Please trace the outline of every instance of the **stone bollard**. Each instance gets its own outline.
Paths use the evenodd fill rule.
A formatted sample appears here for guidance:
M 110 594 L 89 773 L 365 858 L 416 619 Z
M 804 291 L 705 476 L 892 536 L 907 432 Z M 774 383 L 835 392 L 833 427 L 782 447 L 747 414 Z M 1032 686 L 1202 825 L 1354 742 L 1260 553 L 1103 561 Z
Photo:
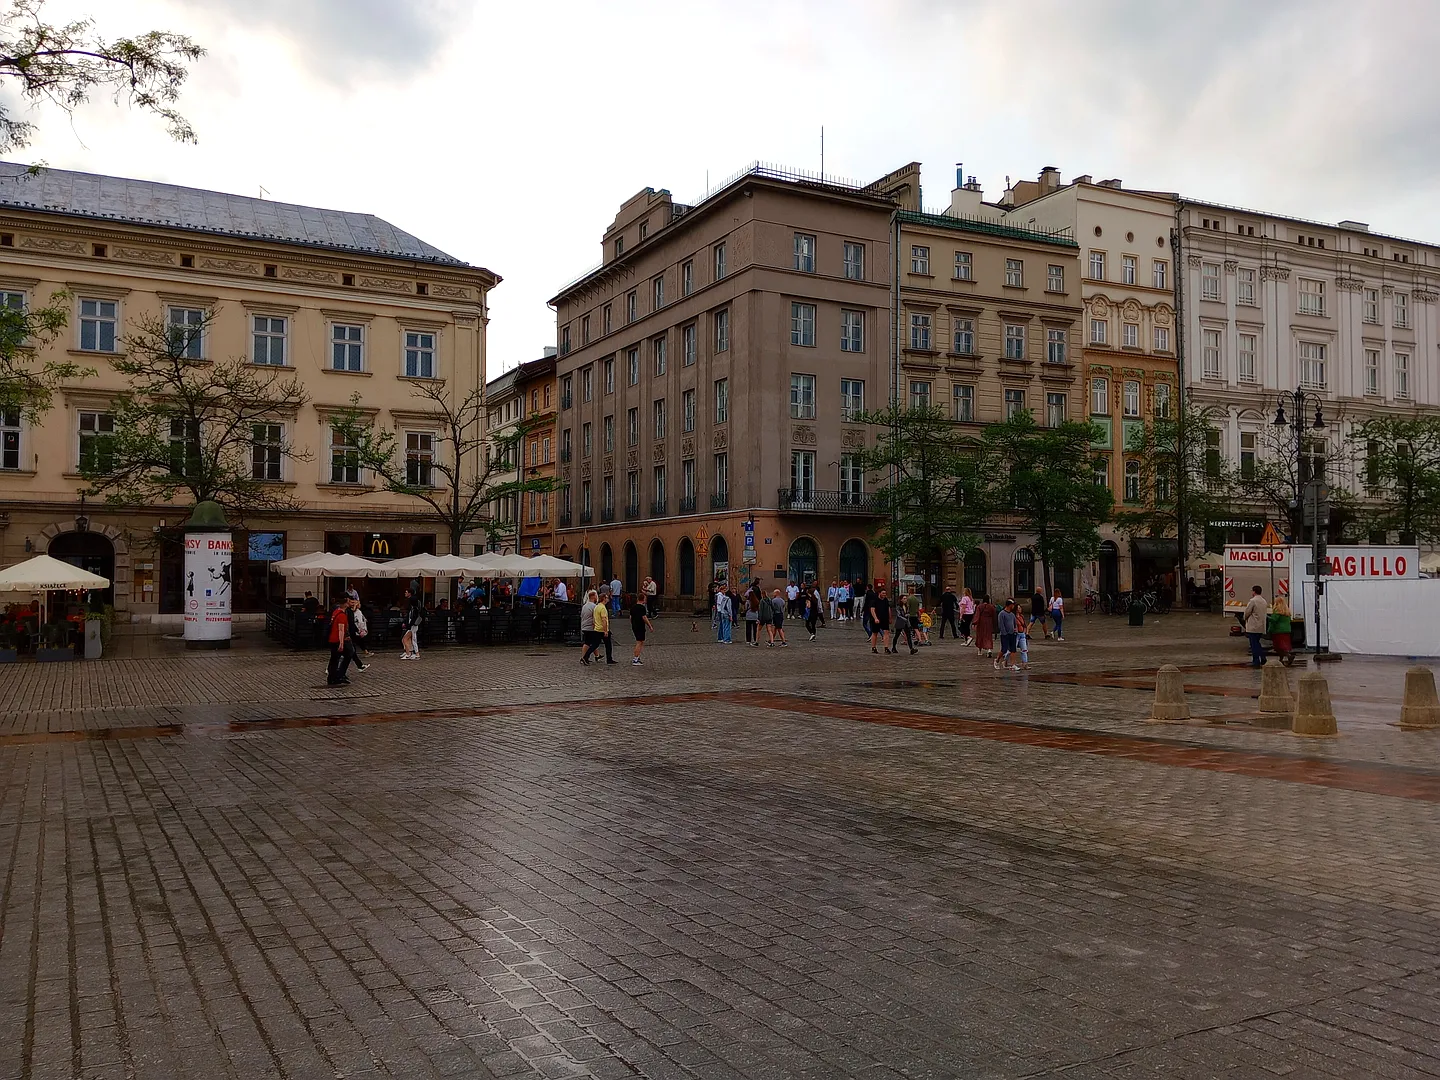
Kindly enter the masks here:
M 1190 713 L 1184 694 L 1183 674 L 1175 665 L 1166 665 L 1158 670 L 1156 681 L 1156 694 L 1150 720 L 1154 722 L 1190 719 Z
M 1262 685 L 1259 699 L 1260 727 L 1289 728 L 1295 709 L 1295 701 L 1291 693 L 1285 668 L 1278 664 L 1267 664 L 1262 669 Z
M 1296 734 L 1310 736 L 1333 736 L 1338 734 L 1336 719 L 1331 705 L 1328 683 L 1322 674 L 1316 671 L 1302 674 L 1298 682 L 1298 700 L 1291 724 L 1291 731 Z
M 1429 668 L 1417 666 L 1406 671 L 1404 696 L 1399 726 L 1403 729 L 1431 729 L 1440 728 L 1440 700 L 1437 696 L 1434 674 Z

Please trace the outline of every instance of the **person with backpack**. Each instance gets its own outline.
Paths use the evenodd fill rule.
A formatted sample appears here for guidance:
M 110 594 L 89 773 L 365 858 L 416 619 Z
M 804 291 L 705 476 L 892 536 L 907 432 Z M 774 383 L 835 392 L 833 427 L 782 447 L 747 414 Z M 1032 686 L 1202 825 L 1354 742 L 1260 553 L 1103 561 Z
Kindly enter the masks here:
M 764 627 L 767 638 L 767 647 L 773 647 L 775 643 L 774 634 L 774 606 L 770 597 L 766 595 L 762 591 L 759 595 L 758 608 L 757 645 L 758 643 L 758 627 Z
M 759 647 L 758 635 L 761 610 L 760 590 L 757 583 L 747 591 L 745 599 L 746 644 L 755 647 Z

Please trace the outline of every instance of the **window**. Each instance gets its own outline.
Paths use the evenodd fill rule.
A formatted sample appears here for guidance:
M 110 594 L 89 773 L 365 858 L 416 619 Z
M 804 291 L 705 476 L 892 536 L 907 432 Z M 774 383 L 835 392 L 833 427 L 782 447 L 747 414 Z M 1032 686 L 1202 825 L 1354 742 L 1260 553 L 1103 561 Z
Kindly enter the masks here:
M 1364 391 L 1366 395 L 1379 395 L 1378 374 L 1380 355 L 1380 351 L 1375 349 L 1365 349 Z
M 1370 324 L 1379 324 L 1380 320 L 1379 309 L 1379 289 L 1365 288 L 1362 292 L 1362 317 L 1364 322 Z
M 1126 460 L 1124 468 L 1124 485 L 1123 498 L 1126 503 L 1137 503 L 1141 501 L 1141 470 L 1140 463 L 1135 460 Z
M 791 479 L 792 499 L 803 502 L 813 501 L 815 472 L 815 451 L 791 450 Z
M 1237 304 L 1254 306 L 1256 302 L 1255 295 L 1255 272 L 1253 268 L 1238 268 L 1236 280 Z
M 975 418 L 974 404 L 975 400 L 975 388 L 971 385 L 955 385 L 951 388 L 954 405 L 954 420 L 965 422 L 973 422 Z
M 1090 324 L 1090 340 L 1092 344 L 1098 344 L 1103 345 L 1107 343 L 1108 337 L 1108 320 L 1092 318 Z
M 435 434 L 428 432 L 412 432 L 406 432 L 406 464 L 407 484 L 413 487 L 428 488 L 434 486 Z
M 561 379 L 561 409 L 568 409 L 572 406 L 573 398 L 573 382 L 571 376 L 567 375 Z M 491 427 L 498 423 L 498 416 L 491 419 Z
M 1018 360 L 1025 360 L 1025 326 L 1021 324 L 1005 324 L 1004 332 L 1005 338 L 1005 359 Z
M 286 362 L 287 319 L 282 317 L 260 316 L 252 316 L 252 362 L 259 365 L 276 366 L 284 366 Z
M 627 507 L 634 513 L 638 513 L 640 500 L 639 487 L 639 470 L 632 470 L 627 473 Z
M 615 362 L 613 357 L 607 357 L 602 362 L 602 375 L 604 390 L 604 394 L 613 394 L 615 390 Z
M 1321 316 L 1325 315 L 1324 290 L 1324 284 L 1319 280 L 1300 278 L 1298 283 L 1299 313 L 1308 315 Z
M 840 455 L 840 494 L 842 504 L 859 505 L 863 500 L 863 492 L 864 478 L 859 455 L 851 453 Z
M 1153 335 L 1154 341 L 1154 351 L 1159 352 L 1168 352 L 1170 347 L 1169 332 L 1169 327 L 1155 327 Z
M 975 349 L 975 324 L 973 319 L 963 318 L 956 318 L 953 323 L 954 335 L 954 351 L 958 354 L 964 356 L 974 355 Z
M 203 331 L 205 320 L 205 312 L 199 309 L 171 307 L 167 311 L 167 334 L 170 347 L 176 356 L 192 359 L 203 359 Z
M 657 311 L 664 307 L 665 299 L 664 284 L 664 280 L 663 276 L 658 276 L 652 280 L 652 311 Z
M 1409 315 L 1408 294 L 1396 292 L 1393 296 L 1393 310 L 1394 314 L 1393 323 L 1396 328 L 1408 328 L 1410 324 Z
M 344 435 L 339 431 L 332 428 L 331 439 L 331 461 L 330 482 L 336 484 L 358 484 L 360 480 L 359 448 L 347 442 Z
M 1108 459 L 1104 457 L 1096 457 L 1092 462 L 1092 479 L 1095 486 L 1109 488 L 1109 470 Z
M 697 326 L 692 323 L 682 328 L 682 358 L 683 366 L 693 366 L 697 360 Z
M 714 491 L 717 496 L 725 496 L 728 492 L 728 453 L 716 453 L 714 457 Z
M 1122 346 L 1128 348 L 1138 348 L 1139 325 L 1132 323 L 1124 323 L 1122 326 Z
M 626 320 L 627 324 L 635 321 L 637 317 L 637 293 L 633 290 L 626 294 L 625 300 L 626 306 Z
M 1308 439 L 1302 444 L 1300 463 L 1300 478 L 1302 483 L 1325 476 L 1327 453 L 1327 444 L 1324 438 Z
M 1008 287 L 1023 287 L 1023 261 L 1016 259 L 1006 259 L 1005 284 Z
M 930 404 L 932 385 L 929 381 L 911 381 L 909 385 L 909 400 L 911 409 L 928 409 Z
M 405 373 L 407 377 L 422 378 L 432 378 L 436 377 L 435 356 L 435 334 L 431 332 L 407 331 L 405 337 Z
M 19 470 L 21 461 L 20 452 L 20 414 L 18 410 L 0 410 L 0 470 Z
M 682 264 L 681 271 L 681 292 L 682 296 L 689 296 L 693 291 L 693 260 L 688 260 Z
M 581 485 L 582 489 L 581 509 L 582 521 L 587 521 L 593 513 L 593 506 L 592 485 L 590 480 L 584 480 Z
M 657 509 L 663 513 L 668 499 L 667 488 L 667 474 L 665 464 L 653 466 L 653 483 L 654 497 Z
M 1137 261 L 1136 257 L 1129 255 L 1122 256 L 1122 278 L 1123 284 L 1132 286 L 1137 284 Z
M 195 476 L 198 472 L 200 464 L 199 423 L 183 417 L 172 417 L 169 423 L 169 472 L 176 477 Z
M 864 380 L 842 378 L 840 382 L 842 400 L 841 417 L 843 421 L 853 419 L 862 414 L 864 410 Z
M 22 312 L 26 310 L 26 294 L 21 291 L 0 291 L 0 308 Z
M 332 370 L 358 372 L 363 370 L 364 327 L 360 325 L 344 324 L 332 324 Z
M 283 460 L 283 425 L 276 423 L 257 423 L 252 425 L 252 478 L 257 481 L 281 481 Z
M 855 242 L 844 242 L 844 274 L 847 279 L 856 280 L 864 280 L 865 274 L 865 248 L 863 244 Z
M 627 446 L 637 446 L 639 441 L 638 407 L 632 407 L 627 410 Z
M 858 353 L 864 351 L 864 312 L 844 310 L 842 316 L 841 351 Z
M 653 374 L 657 377 L 665 376 L 667 368 L 667 340 L 663 337 L 652 340 Z
M 1127 380 L 1123 383 L 1122 406 L 1122 415 L 1127 418 L 1138 418 L 1140 414 L 1141 383 L 1137 380 Z
M 931 315 L 919 313 L 912 313 L 910 317 L 910 349 L 930 351 L 931 345 Z
M 1326 387 L 1325 368 L 1325 345 L 1321 343 L 1301 341 L 1298 346 L 1302 386 L 1318 388 Z
M 1055 264 L 1049 264 L 1047 271 L 1047 291 L 1057 293 L 1065 292 L 1064 269 L 1063 265 Z
M 688 501 L 694 501 L 697 492 L 695 463 L 693 459 L 685 459 L 682 463 L 682 497 Z
M 607 335 L 612 332 L 613 325 L 612 318 L 612 305 L 607 303 L 602 309 L 602 333 Z
M 1154 387 L 1154 401 L 1153 416 L 1158 419 L 1166 419 L 1170 418 L 1171 386 L 1167 383 L 1157 383 Z
M 563 462 L 570 462 L 572 455 L 572 431 L 569 427 L 561 431 L 561 441 L 560 460 Z
M 1171 498 L 1171 479 L 1169 474 L 1157 469 L 1155 476 L 1155 498 L 1157 502 L 1162 504 L 1168 502 Z
M 90 299 L 81 298 L 80 303 L 80 349 L 88 351 L 116 352 L 117 328 L 117 302 L 112 300 Z
M 1380 474 L 1380 443 L 1375 440 L 1369 440 L 1366 446 L 1364 469 L 1365 482 L 1368 495 L 1377 496 L 1382 493 Z
M 593 400 L 594 387 L 593 384 L 593 365 L 588 365 L 580 370 L 581 394 L 582 402 L 589 402 Z
M 714 245 L 713 255 L 714 279 L 718 281 L 726 276 L 726 248 L 724 242 Z
M 1394 367 L 1394 397 L 1398 399 L 1406 399 L 1410 398 L 1409 379 L 1409 355 L 1404 353 L 1396 353 Z
M 688 433 L 695 431 L 696 419 L 696 392 L 693 388 L 682 392 L 683 432 Z
M 790 415 L 792 419 L 815 419 L 815 376 L 807 374 L 792 374 L 790 388 Z
M 912 246 L 911 257 L 911 273 L 921 275 L 930 275 L 930 250 L 928 246 Z
M 1240 478 L 1247 481 L 1255 479 L 1257 454 L 1257 435 L 1253 432 L 1241 432 L 1239 437 L 1240 453 Z
M 639 377 L 639 352 L 638 348 L 632 348 L 627 351 L 627 373 L 628 385 L 632 386 L 637 385 Z
M 1239 334 L 1238 339 L 1237 364 L 1238 370 L 1237 375 L 1239 382 L 1253 383 L 1257 382 L 1256 352 L 1257 336 L 1253 334 Z
M 1096 251 L 1092 250 L 1089 254 L 1089 277 L 1093 280 L 1104 280 L 1105 276 L 1105 261 L 1106 257 L 1104 252 Z
M 714 318 L 715 342 L 715 353 L 728 352 L 729 344 L 728 321 L 728 310 L 720 310 L 715 313 Z
M 649 221 L 641 221 L 639 227 L 639 239 L 643 241 L 648 235 L 648 229 Z
M 794 233 L 794 269 L 802 272 L 813 273 L 815 269 L 816 238 L 812 235 L 800 233 Z
M 1221 300 L 1220 285 L 1220 274 L 1221 268 L 1219 264 L 1211 263 L 1203 263 L 1201 279 L 1201 299 L 1216 301 Z
M 973 261 L 971 252 L 956 251 L 954 257 L 954 280 L 973 281 Z
M 1063 393 L 1046 393 L 1046 422 L 1048 427 L 1058 427 L 1064 424 L 1067 418 L 1067 396 Z
M 613 414 L 602 417 L 602 443 L 605 453 L 612 453 L 615 445 L 615 432 L 614 417 Z
M 664 439 L 667 432 L 667 417 L 666 402 L 664 398 L 653 401 L 652 405 L 653 435 L 656 440 Z
M 1025 411 L 1025 391 L 1021 389 L 1004 389 L 1004 398 L 1005 418 L 1009 419 Z
M 1219 330 L 1202 330 L 1202 377 L 1216 379 L 1221 378 L 1221 335 Z
M 715 424 L 722 424 L 728 422 L 728 379 L 720 379 L 715 381 L 714 388 L 715 414 Z
M 582 317 L 581 324 L 581 341 L 582 345 L 588 344 L 590 340 L 590 317 L 588 314 Z
M 1047 362 L 1055 364 L 1065 364 L 1066 358 L 1067 331 L 1063 329 L 1053 328 L 1047 331 Z
M 582 423 L 582 457 L 587 459 L 591 457 L 593 452 L 593 425 L 589 422 Z
M 602 478 L 602 510 L 613 514 L 615 507 L 615 487 L 613 475 L 607 475 Z
M 1152 267 L 1152 282 L 1154 288 L 1163 290 L 1167 288 L 1167 269 L 1168 263 L 1164 260 L 1154 260 Z
M 1091 379 L 1091 403 L 1090 410 L 1092 415 L 1105 416 L 1110 415 L 1110 410 L 1108 378 L 1097 377 Z
M 816 306 L 812 304 L 792 303 L 792 345 L 813 347 L 815 343 L 815 328 Z
M 570 326 L 561 327 L 558 351 L 561 356 L 567 355 L 571 350 Z

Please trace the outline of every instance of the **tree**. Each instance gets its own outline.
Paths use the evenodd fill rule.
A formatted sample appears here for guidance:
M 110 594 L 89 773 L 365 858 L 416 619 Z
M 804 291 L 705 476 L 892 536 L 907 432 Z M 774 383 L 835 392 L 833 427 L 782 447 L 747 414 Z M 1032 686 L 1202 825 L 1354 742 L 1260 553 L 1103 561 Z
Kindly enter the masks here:
M 1210 524 L 1229 516 L 1234 495 L 1231 465 L 1218 452 L 1216 419 L 1221 415 L 1218 409 L 1189 406 L 1180 416 L 1156 417 L 1137 430 L 1124 448 L 1127 459 L 1140 467 L 1135 480 L 1140 502 L 1127 499 L 1128 504 L 1115 515 L 1116 528 L 1130 535 L 1161 538 L 1178 536 L 1182 510 L 1188 535 L 1203 537 Z
M 1051 569 L 1058 565 L 1074 566 L 1095 556 L 1100 546 L 1099 526 L 1110 519 L 1114 498 L 1108 487 L 1094 483 L 1092 446 L 1101 433 L 1097 426 L 1088 422 L 1068 421 L 1054 427 L 1039 427 L 1028 411 L 1020 411 L 1002 423 L 988 425 L 982 436 L 991 466 L 997 506 L 1023 519 L 1026 528 L 1036 534 L 1036 550 L 1044 565 L 1044 583 L 1047 596 L 1051 589 Z
M 1403 543 L 1440 543 L 1440 416 L 1379 416 L 1360 423 L 1352 431 L 1351 444 L 1366 493 L 1374 501 L 1359 510 L 1360 519 L 1369 532 L 1399 532 Z
M 140 319 L 135 333 L 124 340 L 124 352 L 111 359 L 111 367 L 126 380 L 126 388 L 115 396 L 110 409 L 113 431 L 81 440 L 81 473 L 90 485 L 85 494 L 104 495 L 109 502 L 124 505 L 168 504 L 183 496 L 191 503 L 214 500 L 243 521 L 247 512 L 289 510 L 299 505 L 278 482 L 284 458 L 304 460 L 310 456 L 292 445 L 286 420 L 309 400 L 300 379 L 241 357 L 210 360 L 200 356 L 206 329 L 215 317 L 211 311 L 197 324 L 171 327 L 152 317 Z
M 942 551 L 963 552 L 976 545 L 987 510 L 980 444 L 948 419 L 942 409 L 930 407 L 906 408 L 896 405 L 887 410 L 851 417 L 878 429 L 878 442 L 857 455 L 863 472 L 881 474 L 885 478 L 874 495 L 874 508 L 881 516 L 874 538 L 893 563 L 906 556 L 927 560 Z
M 554 490 L 552 478 L 525 478 L 520 466 L 524 439 L 537 425 L 524 421 L 499 432 L 487 433 L 483 386 L 459 396 L 439 380 L 418 386 L 413 393 L 419 404 L 406 436 L 379 426 L 360 409 L 358 395 L 348 409 L 330 419 L 338 453 L 345 454 L 345 462 L 376 477 L 384 490 L 418 499 L 431 511 L 449 537 L 451 553 L 459 553 L 462 536 L 488 522 L 491 505 L 501 497 Z M 518 475 L 513 481 L 498 479 L 512 471 Z M 429 441 L 418 439 L 410 446 L 410 436 L 429 436 Z
M 187 63 L 197 60 L 206 52 L 186 36 L 156 29 L 136 36 L 108 39 L 97 33 L 90 18 L 53 25 L 42 20 L 44 0 L 11 0 L 8 11 L 0 13 L 0 76 L 28 102 L 55 104 L 68 113 L 88 102 L 95 91 L 110 92 L 115 103 L 122 101 L 160 117 L 172 139 L 195 142 L 193 127 L 174 107 L 188 74 Z M 9 109 L 0 104 L 0 154 L 28 146 L 37 131 L 34 123 L 16 118 Z
M 94 371 L 68 360 L 36 359 L 64 328 L 67 323 L 70 297 L 68 293 L 61 291 L 52 294 L 48 306 L 32 309 L 0 307 L 0 413 L 18 413 L 34 424 L 51 407 L 54 390 L 62 383 L 93 375 Z

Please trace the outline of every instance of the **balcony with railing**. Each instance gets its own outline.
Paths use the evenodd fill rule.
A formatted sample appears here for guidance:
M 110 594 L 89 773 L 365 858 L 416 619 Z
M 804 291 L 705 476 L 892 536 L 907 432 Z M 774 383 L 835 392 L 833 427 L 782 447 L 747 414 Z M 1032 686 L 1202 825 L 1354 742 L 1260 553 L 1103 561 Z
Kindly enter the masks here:
M 710 499 L 710 506 L 712 510 L 719 510 L 728 509 L 730 504 L 729 490 L 713 493 Z
M 565 464 L 569 463 L 572 458 L 572 451 L 567 448 L 562 448 L 559 455 L 559 459 L 560 463 Z
M 562 410 L 567 410 L 573 407 L 573 395 L 566 394 L 568 395 L 562 395 L 560 399 L 560 405 Z
M 877 513 L 874 496 L 858 492 L 810 489 L 781 488 L 778 492 L 778 507 L 783 512 L 798 512 L 869 515 Z
M 571 526 L 573 519 L 571 513 L 561 513 L 557 519 L 557 525 L 561 528 L 567 528 Z
M 693 496 L 682 497 L 679 501 L 678 508 L 678 513 L 683 514 L 692 514 L 696 512 L 697 506 L 697 498 Z
M 593 511 L 582 511 L 579 516 L 580 524 L 585 525 L 591 524 L 593 521 Z
M 616 509 L 612 506 L 602 507 L 601 516 L 602 523 L 609 523 L 614 521 L 616 516 Z
M 641 508 L 639 504 L 630 504 L 625 507 L 624 515 L 627 520 L 635 520 L 640 518 L 641 514 Z
M 663 517 L 667 515 L 668 511 L 668 500 L 662 499 L 652 501 L 650 508 L 651 516 L 656 517 Z

